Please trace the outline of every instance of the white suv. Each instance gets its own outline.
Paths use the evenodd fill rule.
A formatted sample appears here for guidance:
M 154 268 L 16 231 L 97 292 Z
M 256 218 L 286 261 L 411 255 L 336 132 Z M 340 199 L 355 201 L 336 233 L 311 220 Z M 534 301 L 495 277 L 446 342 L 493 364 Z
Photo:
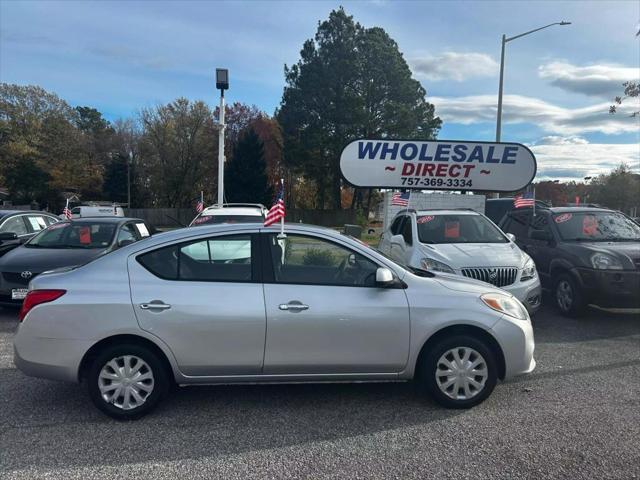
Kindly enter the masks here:
M 261 204 L 237 203 L 229 203 L 227 204 L 210 206 L 206 208 L 193 219 L 189 226 L 198 226 L 208 224 L 231 223 L 259 223 L 263 222 L 267 211 L 266 207 Z
M 505 290 L 520 300 L 531 313 L 535 312 L 541 305 L 541 288 L 535 265 L 531 257 L 519 249 L 510 236 L 504 234 L 496 225 L 483 215 L 471 210 L 404 210 L 398 213 L 389 227 L 383 234 L 378 248 L 383 253 L 403 264 L 420 269 L 460 275 L 489 283 Z

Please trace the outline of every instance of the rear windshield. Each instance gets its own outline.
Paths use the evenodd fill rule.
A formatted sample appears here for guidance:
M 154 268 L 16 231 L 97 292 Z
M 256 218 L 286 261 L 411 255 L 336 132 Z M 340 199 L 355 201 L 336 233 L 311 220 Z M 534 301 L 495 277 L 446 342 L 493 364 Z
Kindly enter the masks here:
M 32 248 L 86 249 L 97 248 L 106 248 L 111 244 L 116 228 L 116 224 L 94 223 L 82 223 L 64 222 L 54 224 L 41 232 L 24 245 L 27 247 Z
M 427 215 L 417 215 L 417 222 L 418 236 L 421 243 L 432 244 L 477 243 L 506 243 L 508 241 L 501 231 L 483 216 L 478 215 L 432 214 Z
M 553 215 L 553 219 L 563 240 L 568 241 L 640 241 L 640 227 L 625 216 L 614 212 L 580 212 L 578 213 L 568 212 Z
M 192 222 L 191 226 L 197 226 L 211 224 L 220 224 L 225 223 L 229 224 L 236 223 L 259 223 L 263 220 L 262 216 L 256 215 L 200 215 Z

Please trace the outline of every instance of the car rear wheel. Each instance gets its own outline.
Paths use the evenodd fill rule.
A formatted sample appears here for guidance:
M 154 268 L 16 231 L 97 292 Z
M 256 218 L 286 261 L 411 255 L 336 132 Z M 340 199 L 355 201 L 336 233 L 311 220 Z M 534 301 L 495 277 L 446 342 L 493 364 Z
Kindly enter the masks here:
M 437 343 L 424 357 L 422 363 L 419 367 L 419 380 L 434 400 L 445 407 L 459 409 L 470 408 L 484 401 L 492 393 L 497 381 L 497 370 L 495 358 L 490 348 L 482 341 L 474 337 L 465 335 L 459 335 L 452 337 L 446 338 Z
M 570 317 L 575 317 L 579 315 L 584 311 L 585 305 L 584 298 L 577 282 L 568 274 L 562 274 L 557 277 L 554 286 L 555 304 L 562 315 Z
M 150 412 L 167 393 L 169 385 L 167 373 L 161 361 L 156 354 L 147 348 L 137 345 L 125 345 L 111 346 L 100 352 L 91 364 L 87 378 L 89 394 L 93 403 L 99 410 L 113 418 L 120 420 L 133 420 L 141 417 Z

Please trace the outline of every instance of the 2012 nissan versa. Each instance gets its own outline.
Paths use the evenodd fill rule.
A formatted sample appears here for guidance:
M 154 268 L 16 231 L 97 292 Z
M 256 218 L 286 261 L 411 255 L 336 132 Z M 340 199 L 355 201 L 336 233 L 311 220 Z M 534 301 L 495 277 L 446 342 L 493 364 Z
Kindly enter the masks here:
M 275 229 L 256 224 L 223 224 L 176 230 L 119 249 L 80 268 L 41 274 L 31 282 L 21 313 L 14 345 L 16 366 L 28 375 L 72 382 L 86 382 L 91 400 L 101 411 L 117 419 L 137 419 L 152 410 L 164 396 L 172 383 L 181 385 L 256 382 L 375 381 L 417 381 L 441 406 L 466 409 L 486 400 L 499 380 L 530 372 L 535 368 L 533 331 L 526 308 L 515 297 L 484 282 L 444 273 L 433 273 L 400 265 L 358 241 L 329 229 L 300 225 L 287 225 L 285 238 Z

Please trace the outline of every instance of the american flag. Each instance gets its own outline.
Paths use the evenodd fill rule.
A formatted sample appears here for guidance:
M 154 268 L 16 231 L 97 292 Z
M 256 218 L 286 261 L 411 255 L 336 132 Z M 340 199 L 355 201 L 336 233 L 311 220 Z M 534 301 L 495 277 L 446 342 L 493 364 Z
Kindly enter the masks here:
M 397 192 L 393 194 L 391 201 L 391 205 L 394 206 L 402 206 L 407 207 L 409 203 L 410 196 L 410 192 L 400 193 L 401 192 Z
M 275 223 L 280 220 L 285 218 L 285 206 L 283 198 L 284 196 L 284 185 L 282 181 L 274 205 L 270 208 L 265 217 L 264 226 L 269 226 Z
M 202 199 L 198 199 L 195 206 L 195 209 L 197 213 L 201 213 L 203 211 L 204 207 L 203 201 Z
M 73 219 L 72 218 L 72 214 L 70 209 L 69 208 L 69 201 L 67 198 L 66 204 L 63 210 L 63 215 L 69 220 Z
M 530 192 L 519 195 L 514 198 L 514 208 L 532 207 L 535 205 L 535 201 L 534 194 Z

